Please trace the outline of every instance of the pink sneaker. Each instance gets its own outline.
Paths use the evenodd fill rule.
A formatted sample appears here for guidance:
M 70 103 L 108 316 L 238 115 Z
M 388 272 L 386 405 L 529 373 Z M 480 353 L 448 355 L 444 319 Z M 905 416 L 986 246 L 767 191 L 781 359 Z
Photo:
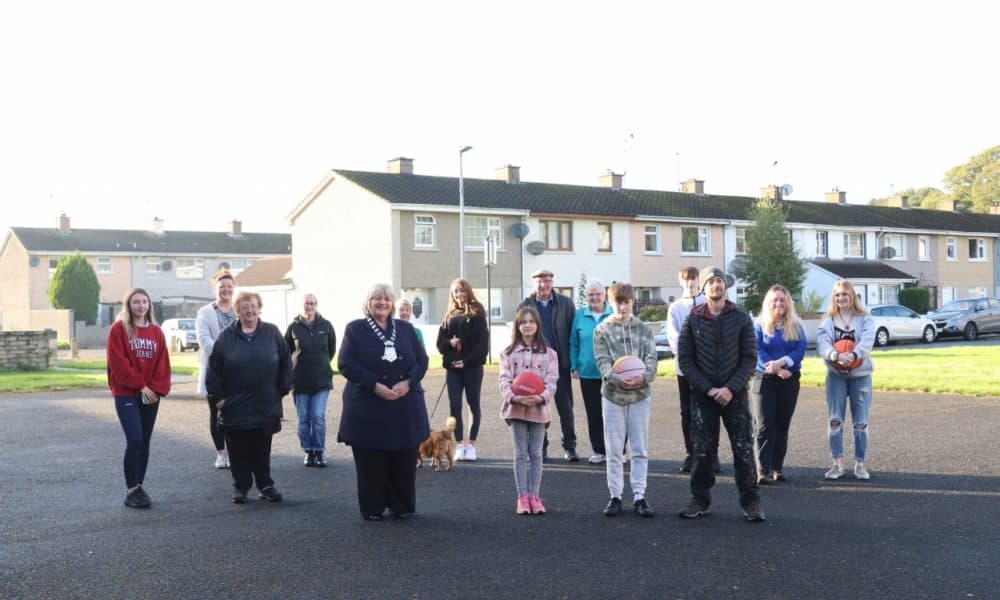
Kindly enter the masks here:
M 526 515 L 531 514 L 533 506 L 531 504 L 529 496 L 525 495 L 518 496 L 516 514 L 522 515 Z
M 528 499 L 531 511 L 531 514 L 539 515 L 543 515 L 547 512 L 539 496 L 529 496 Z

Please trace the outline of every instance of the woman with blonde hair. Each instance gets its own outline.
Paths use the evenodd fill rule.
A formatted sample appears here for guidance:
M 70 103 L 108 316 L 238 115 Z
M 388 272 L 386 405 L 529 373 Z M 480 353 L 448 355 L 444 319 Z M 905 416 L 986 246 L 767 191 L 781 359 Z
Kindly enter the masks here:
M 855 460 L 854 475 L 858 480 L 869 480 L 870 475 L 865 465 L 868 443 L 868 419 L 872 398 L 872 381 L 873 363 L 870 355 L 875 341 L 875 325 L 861 302 L 852 284 L 843 279 L 836 282 L 832 289 L 829 309 L 817 332 L 817 351 L 827 365 L 826 391 L 829 419 L 829 444 L 833 465 L 824 475 L 825 479 L 836 480 L 844 475 L 843 427 L 848 399 L 852 418 Z M 833 347 L 840 340 L 850 340 L 854 347 L 845 353 Z
M 764 297 L 761 312 L 754 326 L 757 351 L 757 364 L 750 388 L 750 406 L 753 423 L 754 450 L 759 484 L 767 484 L 773 481 L 784 481 L 783 466 L 787 450 L 788 434 L 800 387 L 800 372 L 806 349 L 806 335 L 801 322 L 796 313 L 792 296 L 785 287 L 777 284 L 770 287 Z
M 485 364 L 489 346 L 489 335 L 485 308 L 477 299 L 468 281 L 457 277 L 450 286 L 449 307 L 442 321 L 437 337 L 436 346 L 441 354 L 446 373 L 446 383 L 449 399 L 450 415 L 456 419 L 455 433 L 457 444 L 456 461 L 475 461 L 477 457 L 475 445 L 481 421 L 480 396 Z M 462 397 L 463 389 L 472 417 L 468 442 L 464 442 L 462 414 Z
M 142 288 L 132 288 L 125 294 L 122 309 L 110 330 L 106 350 L 108 383 L 114 397 L 117 415 L 126 437 L 127 445 L 124 457 L 124 472 L 126 483 L 125 505 L 132 508 L 150 508 L 152 501 L 142 487 L 148 462 L 151 437 L 159 407 L 159 399 L 170 392 L 170 366 L 167 345 L 161 329 L 156 325 L 150 295 Z

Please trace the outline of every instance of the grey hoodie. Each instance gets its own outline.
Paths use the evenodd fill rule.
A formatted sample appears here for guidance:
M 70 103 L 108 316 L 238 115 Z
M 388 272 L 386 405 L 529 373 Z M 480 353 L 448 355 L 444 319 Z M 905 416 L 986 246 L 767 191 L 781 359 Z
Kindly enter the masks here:
M 641 401 L 651 395 L 651 383 L 655 377 L 658 364 L 653 332 L 647 325 L 633 315 L 624 324 L 613 316 L 604 320 L 594 331 L 594 349 L 595 359 L 603 380 L 602 395 L 610 401 L 619 405 L 627 405 Z M 620 388 L 621 378 L 612 368 L 613 362 L 623 356 L 636 356 L 646 364 L 645 385 L 632 389 Z

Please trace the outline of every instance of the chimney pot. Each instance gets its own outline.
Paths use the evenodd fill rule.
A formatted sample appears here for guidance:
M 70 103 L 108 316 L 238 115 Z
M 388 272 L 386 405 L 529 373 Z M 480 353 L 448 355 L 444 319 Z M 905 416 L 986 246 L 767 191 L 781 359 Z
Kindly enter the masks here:
M 413 174 L 413 158 L 398 157 L 388 161 L 388 173 L 393 174 Z
M 58 218 L 58 229 L 62 232 L 66 232 L 70 230 L 70 218 L 63 212 Z
M 830 191 L 825 193 L 824 199 L 828 203 L 835 203 L 841 205 L 846 205 L 846 192 L 842 191 L 835 187 Z
M 230 232 L 229 232 L 231 236 L 237 237 L 242 235 L 242 224 L 240 220 L 234 219 L 230 221 Z
M 600 176 L 599 181 L 600 187 L 604 187 L 616 190 L 622 190 L 622 184 L 623 174 L 614 173 L 612 170 L 608 169 L 605 174 Z
M 520 181 L 519 171 L 520 167 L 507 164 L 496 169 L 496 179 L 512 184 L 521 182 Z
M 704 194 L 704 180 L 690 179 L 682 182 L 682 192 L 686 193 L 702 195 Z

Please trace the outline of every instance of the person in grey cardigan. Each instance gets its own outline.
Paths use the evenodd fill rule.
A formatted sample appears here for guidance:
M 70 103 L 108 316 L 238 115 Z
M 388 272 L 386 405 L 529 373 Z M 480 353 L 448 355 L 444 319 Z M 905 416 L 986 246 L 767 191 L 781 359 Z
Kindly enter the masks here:
M 232 303 L 235 285 L 232 273 L 224 268 L 213 275 L 212 280 L 215 290 L 216 300 L 204 306 L 198 311 L 196 319 L 196 330 L 199 346 L 198 394 L 207 398 L 206 378 L 209 366 L 209 361 L 215 342 L 223 330 L 238 319 Z M 214 402 L 208 401 L 210 432 L 217 454 L 214 466 L 218 469 L 230 468 L 230 462 L 223 434 L 218 424 L 218 409 Z

